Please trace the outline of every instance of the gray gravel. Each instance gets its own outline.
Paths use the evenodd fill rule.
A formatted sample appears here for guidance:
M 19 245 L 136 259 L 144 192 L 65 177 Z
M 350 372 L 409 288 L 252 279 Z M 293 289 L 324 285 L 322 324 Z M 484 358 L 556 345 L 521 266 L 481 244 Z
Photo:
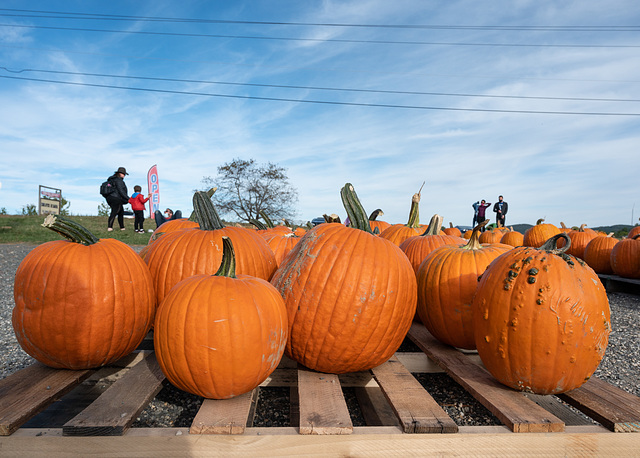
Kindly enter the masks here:
M 617 293 L 609 293 L 613 331 L 611 335 L 605 357 L 595 375 L 628 392 L 640 396 L 640 358 L 637 353 L 640 348 L 640 296 Z M 35 361 L 18 346 L 11 324 L 11 315 L 13 307 L 13 282 L 15 271 L 24 257 L 35 246 L 18 244 L 0 244 L 0 380 Z M 484 425 L 501 424 L 498 420 L 463 389 L 445 374 L 416 374 L 416 378 L 426 387 L 436 400 L 459 425 Z M 182 392 L 167 384 L 132 426 L 136 427 L 189 426 L 203 399 Z M 254 426 L 290 426 L 289 388 L 268 388 L 261 390 Z M 345 389 L 344 394 L 351 412 L 354 425 L 359 426 L 364 425 L 353 390 Z M 420 351 L 407 340 L 400 349 L 406 351 Z

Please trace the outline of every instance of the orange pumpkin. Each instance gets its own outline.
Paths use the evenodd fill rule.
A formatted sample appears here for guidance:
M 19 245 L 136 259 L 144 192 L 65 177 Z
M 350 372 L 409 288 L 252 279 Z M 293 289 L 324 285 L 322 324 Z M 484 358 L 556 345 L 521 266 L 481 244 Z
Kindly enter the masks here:
M 584 253 L 584 261 L 596 272 L 600 274 L 613 274 L 613 269 L 611 263 L 611 252 L 614 246 L 618 243 L 618 239 L 609 236 L 605 237 L 600 236 L 592 239 L 585 248 Z
M 241 227 L 225 226 L 220 219 L 207 193 L 198 190 L 193 196 L 194 210 L 200 227 L 166 233 L 155 242 L 149 250 L 145 259 L 154 281 L 158 304 L 162 301 L 172 287 L 182 280 L 190 276 L 200 274 L 213 274 L 222 260 L 222 236 L 228 236 L 234 244 L 238 273 L 269 280 L 276 268 L 275 256 L 264 239 L 256 231 Z
M 621 240 L 612 248 L 610 261 L 614 273 L 619 276 L 627 278 L 640 278 L 640 235 L 637 235 L 632 238 L 625 238 Z
M 206 398 L 225 399 L 237 396 L 253 390 L 273 372 L 281 360 L 287 338 L 287 316 L 282 298 L 277 290 L 267 281 L 247 275 L 235 275 L 232 243 L 225 235 L 222 240 L 224 253 L 220 268 L 215 275 L 196 275 L 183 280 L 173 287 L 158 309 L 154 329 L 154 346 L 160 368 L 170 382 L 181 390 Z
M 336 374 L 366 370 L 382 364 L 399 348 L 412 323 L 416 304 L 416 278 L 410 263 L 402 251 L 394 244 L 372 234 L 366 214 L 359 201 L 351 184 L 347 183 L 340 192 L 351 223 L 351 228 L 337 223 L 323 223 L 310 230 L 293 249 L 276 272 L 271 282 L 281 293 L 288 311 L 289 337 L 285 351 L 286 355 L 310 369 Z
M 633 238 L 637 235 L 640 235 L 640 226 L 634 226 L 629 232 L 627 236 L 627 238 Z
M 504 234 L 504 232 L 498 229 L 482 232 L 479 237 L 479 243 L 500 243 L 501 238 Z
M 427 230 L 421 235 L 411 237 L 405 240 L 400 244 L 400 248 L 408 258 L 415 272 L 417 272 L 418 268 L 427 255 L 437 248 L 446 245 L 456 245 L 463 242 L 462 238 L 441 234 L 442 217 L 436 214 L 432 218 Z
M 443 229 L 443 232 L 447 235 L 458 237 L 462 238 L 462 233 L 459 228 L 453 226 L 452 222 L 448 222 L 450 227 L 446 228 Z
M 582 261 L 564 253 L 571 241 L 566 234 L 558 234 L 538 249 L 527 247 L 517 247 L 495 259 L 483 274 L 473 301 L 474 331 L 477 349 L 484 365 L 497 380 L 513 389 L 542 394 L 557 394 L 577 388 L 591 376 L 603 358 L 611 329 L 609 304 L 606 292 L 596 273 Z M 566 238 L 568 246 L 558 250 L 556 240 L 561 237 Z
M 523 246 L 524 238 L 523 234 L 517 231 L 511 230 L 503 234 L 500 240 L 500 243 L 512 246 L 512 247 Z
M 155 311 L 155 298 L 151 276 L 144 262 L 129 246 L 115 239 L 98 239 L 81 225 L 60 216 L 48 215 L 43 225 L 59 233 L 68 239 L 44 243 L 36 247 L 23 259 L 16 272 L 14 286 L 15 305 L 12 316 L 12 323 L 19 345 L 33 358 L 50 367 L 76 370 L 94 368 L 114 362 L 134 350 L 146 336 L 152 324 Z
M 380 237 L 390 241 L 398 246 L 405 240 L 410 237 L 418 235 L 423 232 L 419 222 L 419 205 L 421 194 L 418 192 L 412 196 L 412 201 L 407 224 L 394 224 L 389 227 L 380 233 Z
M 380 209 L 375 209 L 369 216 L 369 222 L 372 232 L 376 233 L 375 231 L 376 227 L 378 230 L 377 234 L 379 235 L 381 233 L 386 229 L 392 225 L 386 221 L 378 220 L 377 217 L 385 213 Z
M 263 237 L 275 255 L 276 265 L 279 266 L 287 255 L 300 239 L 301 238 L 290 232 L 287 234 L 282 234 L 274 233 L 269 235 L 263 234 Z
M 475 349 L 472 315 L 472 302 L 478 283 L 478 278 L 492 261 L 500 255 L 510 250 L 511 246 L 499 244 L 489 244 L 481 245 L 479 241 L 480 224 L 475 229 L 468 243 L 457 245 L 444 245 L 431 252 L 420 265 L 417 272 L 418 301 L 417 312 L 420 319 L 432 335 L 445 344 L 466 349 Z
M 539 219 L 535 225 L 525 231 L 523 239 L 523 245 L 529 247 L 540 247 L 550 238 L 561 232 L 555 225 L 548 223 L 544 223 L 544 219 Z

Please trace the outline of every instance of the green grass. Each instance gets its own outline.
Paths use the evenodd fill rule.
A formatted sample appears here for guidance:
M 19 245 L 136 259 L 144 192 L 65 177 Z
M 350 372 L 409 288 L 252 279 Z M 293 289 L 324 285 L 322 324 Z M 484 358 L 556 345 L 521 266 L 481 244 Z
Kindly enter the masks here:
M 42 226 L 45 216 L 0 215 L 0 243 L 15 243 L 38 244 L 55 240 L 64 240 L 62 236 L 53 231 Z M 89 230 L 98 238 L 113 238 L 121 241 L 129 245 L 146 245 L 152 233 L 141 234 L 134 232 L 134 219 L 125 218 L 125 231 L 120 231 L 117 221 L 113 232 L 107 232 L 107 217 L 99 216 L 69 216 L 68 218 L 77 222 Z M 144 225 L 146 230 L 156 228 L 155 221 L 146 218 Z

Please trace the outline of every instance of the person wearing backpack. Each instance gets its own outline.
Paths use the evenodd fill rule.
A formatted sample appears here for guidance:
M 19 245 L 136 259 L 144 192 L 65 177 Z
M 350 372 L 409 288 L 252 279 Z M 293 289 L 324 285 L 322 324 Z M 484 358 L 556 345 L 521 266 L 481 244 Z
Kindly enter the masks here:
M 120 230 L 125 230 L 124 223 L 124 207 L 122 206 L 129 202 L 129 197 L 127 187 L 124 181 L 124 177 L 128 174 L 124 167 L 119 167 L 115 173 L 107 180 L 113 190 L 112 192 L 105 197 L 107 202 L 111 209 L 111 212 L 108 218 L 108 231 L 112 231 L 114 222 L 117 217 Z

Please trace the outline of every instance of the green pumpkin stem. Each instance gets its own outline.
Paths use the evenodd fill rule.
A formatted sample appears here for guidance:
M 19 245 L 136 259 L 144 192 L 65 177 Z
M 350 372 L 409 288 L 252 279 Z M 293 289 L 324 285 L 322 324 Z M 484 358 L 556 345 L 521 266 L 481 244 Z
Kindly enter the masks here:
M 421 191 L 425 183 L 424 181 L 422 185 L 418 192 L 412 196 L 412 202 L 411 206 L 408 220 L 407 227 L 415 228 L 419 228 L 419 204 L 421 197 Z
M 555 235 L 546 241 L 543 245 L 539 247 L 539 250 L 547 251 L 556 254 L 564 253 L 570 248 L 571 244 L 571 239 L 566 233 L 562 232 L 556 235 Z M 559 248 L 557 246 L 558 240 L 561 238 L 565 238 L 566 243 L 563 247 Z
M 434 235 L 439 235 L 442 227 L 443 221 L 443 217 L 435 213 L 431 219 L 427 229 L 421 236 Z
M 267 226 L 263 223 L 258 220 L 254 219 L 250 219 L 249 222 L 255 226 L 259 230 L 266 230 L 267 228 Z
M 46 217 L 42 226 L 54 231 L 73 242 L 89 246 L 96 243 L 100 240 L 83 226 L 74 221 L 58 215 L 51 214 Z
M 362 230 L 371 234 L 372 232 L 367 215 L 357 196 L 352 184 L 346 183 L 340 192 L 342 201 L 350 221 L 350 227 Z
M 217 187 L 213 187 L 206 191 L 206 192 L 210 199 L 213 196 L 217 189 Z M 192 212 L 189 218 L 187 219 L 190 221 L 198 222 L 196 212 Z
M 208 192 L 202 191 L 195 191 L 193 198 L 193 202 L 195 219 L 199 224 L 201 230 L 216 230 L 224 228 L 225 226 L 214 207 Z
M 268 228 L 274 228 L 274 224 L 264 211 L 265 210 L 260 210 L 259 213 L 260 216 L 265 220 L 267 229 Z
M 223 253 L 222 260 L 220 266 L 218 270 L 213 276 L 222 276 L 232 278 L 237 278 L 235 273 L 236 267 L 236 263 L 235 254 L 232 242 L 228 236 L 222 236 L 223 248 Z
M 381 210 L 383 209 L 376 209 L 370 214 L 368 219 L 371 221 L 376 221 L 377 217 L 381 215 L 384 215 L 384 212 Z

